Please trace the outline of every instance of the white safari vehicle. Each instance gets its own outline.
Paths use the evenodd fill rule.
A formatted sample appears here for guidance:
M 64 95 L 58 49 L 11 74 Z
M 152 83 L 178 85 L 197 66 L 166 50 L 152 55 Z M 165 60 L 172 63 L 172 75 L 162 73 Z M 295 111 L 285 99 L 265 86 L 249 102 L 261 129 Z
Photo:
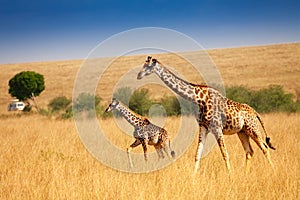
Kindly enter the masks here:
M 19 110 L 22 111 L 25 107 L 25 106 L 24 102 L 20 101 L 17 99 L 13 100 L 12 100 L 10 104 L 8 106 L 8 111 L 15 111 Z

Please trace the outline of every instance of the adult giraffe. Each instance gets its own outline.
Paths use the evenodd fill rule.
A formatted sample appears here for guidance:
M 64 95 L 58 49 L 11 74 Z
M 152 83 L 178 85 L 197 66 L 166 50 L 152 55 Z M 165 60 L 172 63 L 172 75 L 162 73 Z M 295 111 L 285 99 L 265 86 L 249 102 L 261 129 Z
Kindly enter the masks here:
M 262 120 L 259 114 L 252 108 L 249 105 L 236 102 L 226 98 L 216 89 L 203 85 L 199 85 L 187 82 L 176 75 L 166 68 L 163 64 L 149 56 L 148 57 L 142 69 L 137 75 L 137 79 L 141 79 L 145 76 L 155 73 L 167 86 L 177 94 L 194 103 L 198 106 L 197 121 L 199 125 L 199 138 L 196 156 L 195 157 L 195 164 L 194 173 L 196 173 L 199 167 L 200 160 L 207 135 L 210 131 L 215 136 L 228 170 L 230 173 L 230 165 L 229 158 L 225 144 L 223 135 L 229 135 L 237 133 L 246 153 L 246 171 L 249 170 L 250 161 L 254 153 L 250 143 L 249 138 L 254 140 L 270 163 L 273 166 L 272 162 L 270 158 L 269 148 L 276 150 L 275 149 L 270 142 L 270 138 L 268 137 Z M 266 141 L 263 140 L 260 131 L 260 123 L 265 133 Z

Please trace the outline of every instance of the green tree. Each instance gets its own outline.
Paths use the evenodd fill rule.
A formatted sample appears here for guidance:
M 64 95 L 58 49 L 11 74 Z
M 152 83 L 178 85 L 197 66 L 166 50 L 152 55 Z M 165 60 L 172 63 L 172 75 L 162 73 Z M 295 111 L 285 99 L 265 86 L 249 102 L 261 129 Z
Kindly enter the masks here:
M 25 71 L 17 74 L 12 78 L 9 81 L 9 91 L 8 89 L 9 94 L 13 97 L 15 97 L 22 101 L 27 101 L 29 105 L 28 99 L 32 99 L 34 101 L 37 108 L 38 109 L 35 97 L 40 95 L 40 94 L 45 88 L 44 78 L 41 74 L 31 71 Z

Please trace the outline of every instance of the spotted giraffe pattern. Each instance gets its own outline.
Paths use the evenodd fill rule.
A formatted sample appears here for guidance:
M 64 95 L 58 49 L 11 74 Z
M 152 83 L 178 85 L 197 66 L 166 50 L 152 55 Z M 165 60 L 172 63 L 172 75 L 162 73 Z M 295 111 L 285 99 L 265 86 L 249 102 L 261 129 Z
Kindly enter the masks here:
M 230 173 L 230 167 L 229 158 L 225 144 L 223 135 L 229 135 L 237 133 L 246 153 L 246 171 L 249 171 L 249 164 L 253 154 L 253 150 L 250 144 L 249 138 L 254 140 L 268 160 L 271 165 L 273 165 L 270 158 L 269 148 L 275 149 L 270 142 L 270 138 L 268 137 L 262 120 L 259 114 L 252 108 L 249 105 L 236 102 L 225 97 L 217 90 L 211 87 L 190 83 L 177 76 L 173 73 L 157 60 L 149 56 L 148 57 L 142 69 L 137 75 L 137 79 L 141 79 L 145 76 L 155 73 L 165 84 L 177 94 L 192 102 L 198 106 L 198 111 L 196 117 L 199 127 L 199 137 L 197 150 L 195 158 L 195 167 L 194 172 L 197 172 L 208 132 L 210 132 L 215 136 L 228 170 Z M 261 125 L 266 136 L 266 141 L 263 140 L 261 135 L 260 126 Z
M 170 146 L 170 140 L 167 131 L 163 128 L 160 127 L 153 124 L 146 118 L 137 114 L 131 110 L 125 105 L 121 102 L 114 98 L 108 107 L 107 106 L 106 112 L 109 112 L 113 110 L 118 110 L 121 114 L 134 128 L 134 132 L 133 134 L 136 140 L 131 144 L 127 151 L 130 164 L 131 168 L 133 165 L 129 153 L 132 149 L 142 144 L 144 152 L 144 157 L 147 162 L 147 145 L 153 145 L 157 152 L 159 159 L 164 157 L 164 151 L 168 157 L 169 156 L 168 151 L 168 147 L 172 156 L 174 159 L 175 153 Z

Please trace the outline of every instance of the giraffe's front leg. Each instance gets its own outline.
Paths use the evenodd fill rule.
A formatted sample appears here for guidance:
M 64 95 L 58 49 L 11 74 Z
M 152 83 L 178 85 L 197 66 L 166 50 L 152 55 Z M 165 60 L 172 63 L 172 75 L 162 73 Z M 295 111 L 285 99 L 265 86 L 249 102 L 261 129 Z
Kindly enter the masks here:
M 142 140 L 141 141 L 143 148 L 144 154 L 144 158 L 146 162 L 148 161 L 147 154 L 147 145 L 145 140 L 144 139 Z
M 217 140 L 217 142 L 219 146 L 222 156 L 226 164 L 226 167 L 230 175 L 231 169 L 229 160 L 229 156 L 225 145 L 224 138 L 223 134 L 221 129 L 216 129 L 218 130 L 213 130 L 213 134 L 214 134 Z
M 195 159 L 195 163 L 194 174 L 196 174 L 199 167 L 201 156 L 203 152 L 204 145 L 206 140 L 206 137 L 208 132 L 206 128 L 202 126 L 199 126 L 199 135 L 198 146 Z
M 134 143 L 131 144 L 129 148 L 127 148 L 127 154 L 130 166 L 131 169 L 133 166 L 132 160 L 130 155 L 130 151 L 137 146 L 141 144 L 141 141 L 137 139 L 136 139 Z

